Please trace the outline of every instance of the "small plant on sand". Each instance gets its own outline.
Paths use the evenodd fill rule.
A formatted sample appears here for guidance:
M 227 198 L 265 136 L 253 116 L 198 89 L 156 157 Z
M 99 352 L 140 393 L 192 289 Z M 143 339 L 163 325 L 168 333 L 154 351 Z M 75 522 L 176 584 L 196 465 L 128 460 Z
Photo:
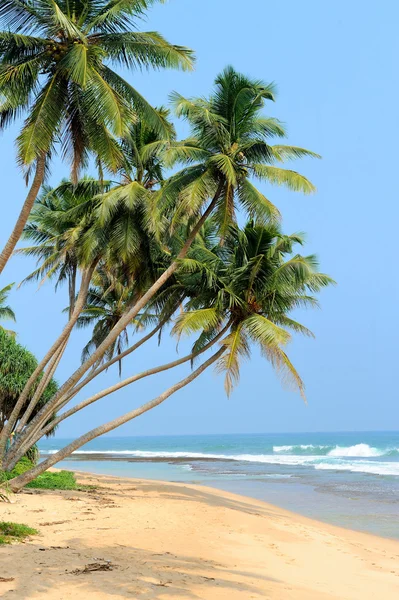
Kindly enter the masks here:
M 23 541 L 28 537 L 32 535 L 37 535 L 38 531 L 34 529 L 23 524 L 19 524 L 11 522 L 0 521 L 0 545 L 5 544 L 9 544 L 16 541 Z
M 59 472 L 46 472 L 40 475 L 26 486 L 27 488 L 46 489 L 71 490 L 77 490 L 78 486 L 76 482 L 75 476 L 73 472 L 63 470 Z
M 57 472 L 46 472 L 40 475 L 28 484 L 26 487 L 37 489 L 48 489 L 71 490 L 86 489 L 85 486 L 78 486 L 73 472 L 64 470 Z M 26 457 L 23 457 L 17 464 L 11 472 L 0 471 L 0 482 L 7 481 L 30 470 L 35 464 Z

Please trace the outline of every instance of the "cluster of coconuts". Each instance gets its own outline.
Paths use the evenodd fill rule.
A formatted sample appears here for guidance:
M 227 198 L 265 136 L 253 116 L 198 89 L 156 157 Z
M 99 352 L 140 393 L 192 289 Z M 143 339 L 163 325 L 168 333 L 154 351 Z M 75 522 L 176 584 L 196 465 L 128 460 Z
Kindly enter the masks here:
M 67 53 L 70 49 L 72 44 L 80 43 L 76 41 L 72 42 L 68 41 L 69 42 L 52 42 L 46 46 L 46 55 L 53 58 L 57 62 L 63 58 Z

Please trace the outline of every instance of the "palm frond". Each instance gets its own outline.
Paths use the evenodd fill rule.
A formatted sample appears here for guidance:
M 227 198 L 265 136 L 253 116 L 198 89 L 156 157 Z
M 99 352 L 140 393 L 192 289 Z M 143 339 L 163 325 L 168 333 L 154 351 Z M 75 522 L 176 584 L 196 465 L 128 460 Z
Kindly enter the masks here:
M 307 194 L 313 193 L 317 190 L 312 183 L 305 177 L 297 172 L 268 165 L 258 164 L 253 164 L 251 167 L 255 176 L 261 180 L 266 181 L 270 183 L 287 187 L 293 191 L 298 191 Z

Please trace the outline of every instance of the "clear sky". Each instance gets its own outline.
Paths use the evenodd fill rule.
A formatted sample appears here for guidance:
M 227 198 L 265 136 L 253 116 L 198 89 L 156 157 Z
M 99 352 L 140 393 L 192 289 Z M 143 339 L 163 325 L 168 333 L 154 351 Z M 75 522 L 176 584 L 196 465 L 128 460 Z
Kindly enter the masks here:
M 309 405 L 305 407 L 299 396 L 283 389 L 269 366 L 257 355 L 243 366 L 240 385 L 229 400 L 224 394 L 222 377 L 210 371 L 158 408 L 115 431 L 112 435 L 399 429 L 398 374 L 398 316 L 397 231 L 398 225 L 397 156 L 399 83 L 397 74 L 399 5 L 393 0 L 378 2 L 367 0 L 324 2 L 317 0 L 270 2 L 263 0 L 171 0 L 153 9 L 142 29 L 160 31 L 172 42 L 193 47 L 197 56 L 197 69 L 191 74 L 174 72 L 131 74 L 127 76 L 154 105 L 165 104 L 172 89 L 188 96 L 209 94 L 215 75 L 229 64 L 251 76 L 278 83 L 278 102 L 268 105 L 267 112 L 288 124 L 289 142 L 314 150 L 324 156 L 322 161 L 298 161 L 294 166 L 314 182 L 319 190 L 315 196 L 304 196 L 275 188 L 266 191 L 283 213 L 285 232 L 307 231 L 307 251 L 319 254 L 322 270 L 334 277 L 339 284 L 321 295 L 322 310 L 300 314 L 302 321 L 316 333 L 316 340 L 296 339 L 288 352 L 306 382 Z M 33 283 L 12 294 L 11 302 L 18 316 L 18 340 L 41 357 L 63 325 L 61 311 L 67 304 L 66 288 L 56 293 L 48 283 L 38 291 Z M 59 438 L 78 434 L 149 399 L 188 371 L 183 367 L 179 370 L 145 380 L 104 399 L 59 429 Z M 15 164 L 15 129 L 0 137 L 1 202 L 0 239 L 5 240 L 23 201 L 25 189 L 21 174 Z M 124 364 L 125 376 L 166 361 L 175 353 L 175 343 L 165 336 L 159 349 L 154 342 Z M 81 350 L 89 331 L 75 334 L 57 376 L 61 382 L 79 363 Z M 20 280 L 34 267 L 26 259 L 13 259 L 2 276 L 1 285 Z M 115 375 L 110 373 L 87 390 L 93 392 L 114 381 Z M 54 163 L 52 183 L 67 175 L 67 167 Z

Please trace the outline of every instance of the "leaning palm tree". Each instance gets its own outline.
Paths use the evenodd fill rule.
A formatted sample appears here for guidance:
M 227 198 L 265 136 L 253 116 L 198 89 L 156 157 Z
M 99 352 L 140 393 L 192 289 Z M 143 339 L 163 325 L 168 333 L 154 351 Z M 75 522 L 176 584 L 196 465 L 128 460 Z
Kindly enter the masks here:
M 58 282 L 67 275 L 69 282 L 69 320 L 61 335 L 38 366 L 24 389 L 10 421 L 17 419 L 17 411 L 23 406 L 34 379 L 48 363 L 47 380 L 53 375 L 64 352 L 69 335 L 85 303 L 89 283 L 97 265 L 115 280 L 123 278 L 123 284 L 130 287 L 128 308 L 138 300 L 158 277 L 158 273 L 168 267 L 170 260 L 147 230 L 149 199 L 154 187 L 163 179 L 162 162 L 151 150 L 155 142 L 163 139 L 157 131 L 139 119 L 134 125 L 130 125 L 122 141 L 122 147 L 126 158 L 122 176 L 123 184 L 112 187 L 112 193 L 108 192 L 109 182 L 87 178 L 76 183 L 65 181 L 57 188 L 47 190 L 32 217 L 33 223 L 25 227 L 25 235 L 39 244 L 20 250 L 25 254 L 38 256 L 41 265 L 27 279 L 36 278 L 43 274 L 47 277 L 58 276 Z M 153 334 L 160 329 L 173 310 L 176 302 L 169 309 L 169 299 L 165 297 L 158 325 L 153 329 Z M 160 108 L 158 112 L 167 130 L 168 136 L 174 138 L 174 129 L 167 120 L 168 112 Z M 79 293 L 75 299 L 74 292 L 78 265 L 84 269 Z M 26 411 L 28 416 L 39 399 L 40 387 Z M 4 446 L 5 437 L 0 435 L 0 446 Z M 27 421 L 26 415 L 20 422 L 22 428 Z M 122 329 L 119 339 L 125 334 Z M 141 268 L 145 260 L 146 269 Z M 96 364 L 101 365 L 101 358 Z
M 125 312 L 127 306 L 131 300 L 132 293 L 130 289 L 115 278 L 111 278 L 104 268 L 97 270 L 93 280 L 93 286 L 89 289 L 87 297 L 87 302 L 80 315 L 77 322 L 77 327 L 92 327 L 92 333 L 90 339 L 83 349 L 82 354 L 83 363 L 90 355 L 101 343 L 119 320 L 121 315 Z M 129 341 L 129 336 L 127 327 L 109 348 L 103 358 L 104 362 L 111 360 L 115 356 L 120 355 L 127 346 Z M 122 363 L 119 359 L 119 374 L 121 374 L 121 367 Z M 132 322 L 132 326 L 137 324 Z
M 275 95 L 274 86 L 247 77 L 237 72 L 231 67 L 227 67 L 216 79 L 214 92 L 209 99 L 199 98 L 187 99 L 176 93 L 171 94 L 171 101 L 177 115 L 187 121 L 191 129 L 191 136 L 181 142 L 169 144 L 168 148 L 160 147 L 160 151 L 164 152 L 164 160 L 171 165 L 178 163 L 189 164 L 168 181 L 158 199 L 160 214 L 168 216 L 166 223 L 173 224 L 180 221 L 182 216 L 190 214 L 197 218 L 206 200 L 213 198 L 214 208 L 213 212 L 219 224 L 222 241 L 231 224 L 235 222 L 238 206 L 250 217 L 261 223 L 279 220 L 279 213 L 276 207 L 254 184 L 254 180 L 285 186 L 289 189 L 307 194 L 316 190 L 307 178 L 295 171 L 277 166 L 276 164 L 303 157 L 320 157 L 313 152 L 299 147 L 272 143 L 272 138 L 284 138 L 286 134 L 283 124 L 276 119 L 261 114 L 266 101 L 274 101 Z
M 80 403 L 64 414 L 69 416 L 109 394 L 144 377 L 160 372 L 197 358 L 203 353 L 213 348 L 213 354 L 186 377 L 149 402 L 86 433 L 26 473 L 10 482 L 11 489 L 17 491 L 36 476 L 91 440 L 110 431 L 159 405 L 174 393 L 189 384 L 208 368 L 216 364 L 217 370 L 226 372 L 226 391 L 230 393 L 232 385 L 239 377 L 240 359 L 248 357 L 252 346 L 257 344 L 265 356 L 278 371 L 288 376 L 304 396 L 304 386 L 302 380 L 289 359 L 284 349 L 291 337 L 289 330 L 307 335 L 312 335 L 308 329 L 290 316 L 290 312 L 299 306 L 313 306 L 318 303 L 315 294 L 333 281 L 327 276 L 318 272 L 315 256 L 304 257 L 293 253 L 294 244 L 303 242 L 301 235 L 285 236 L 273 225 L 261 226 L 249 223 L 242 232 L 236 227 L 231 228 L 225 245 L 216 244 L 213 251 L 203 246 L 196 255 L 192 251 L 190 257 L 183 261 L 178 276 L 188 284 L 187 294 L 189 298 L 182 313 L 177 317 L 174 332 L 179 335 L 192 334 L 199 335 L 190 354 L 180 359 L 131 377 L 107 389 Z M 55 422 L 63 421 L 62 413 Z M 44 426 L 41 435 L 47 430 Z
M 110 184 L 106 181 L 98 181 L 92 178 L 84 177 L 75 185 L 65 179 L 56 189 L 45 185 L 41 194 L 36 200 L 21 238 L 32 244 L 19 249 L 14 252 L 37 260 L 37 267 L 27 276 L 23 280 L 20 285 L 34 281 L 39 281 L 40 285 L 49 280 L 55 280 L 55 290 L 66 281 L 68 286 L 69 304 L 69 318 L 72 314 L 75 302 L 77 280 L 79 269 L 78 237 L 83 223 L 91 220 L 94 207 L 94 197 L 99 193 L 109 188 Z
M 252 183 L 253 176 L 265 179 L 274 184 L 286 186 L 290 189 L 307 193 L 314 191 L 314 187 L 305 177 L 294 171 L 280 168 L 270 163 L 305 156 L 319 156 L 300 147 L 279 145 L 273 147 L 267 142 L 271 135 L 284 135 L 284 130 L 280 123 L 274 119 L 262 116 L 265 101 L 274 99 L 272 86 L 248 78 L 229 68 L 216 79 L 215 89 L 209 100 L 186 101 L 180 97 L 176 102 L 179 114 L 186 115 L 193 126 L 195 138 L 181 143 L 159 140 L 150 146 L 149 151 L 153 156 L 155 151 L 172 165 L 179 161 L 197 163 L 187 167 L 163 183 L 159 191 L 149 196 L 135 180 L 107 193 L 101 202 L 103 222 L 105 226 L 110 215 L 106 207 L 113 207 L 121 201 L 132 205 L 144 199 L 152 201 L 151 224 L 161 240 L 176 238 L 174 234 L 182 223 L 188 223 L 184 235 L 180 235 L 180 244 L 175 244 L 170 253 L 170 264 L 147 290 L 123 316 L 89 359 L 77 369 L 59 390 L 60 396 L 69 390 L 104 354 L 126 327 L 152 300 L 157 293 L 176 272 L 201 228 L 212 213 L 218 221 L 222 243 L 227 234 L 228 228 L 236 219 L 236 203 L 248 214 L 262 223 L 278 220 L 278 210 Z
M 186 48 L 170 44 L 157 32 L 140 33 L 136 29 L 136 24 L 153 2 L 146 0 L 118 1 L 110 0 L 87 0 L 83 2 L 71 0 L 4 0 L 0 6 L 0 22 L 3 26 L 0 36 L 0 128 L 5 127 L 26 112 L 27 116 L 17 141 L 19 163 L 29 176 L 32 166 L 35 170 L 32 185 L 14 229 L 0 257 L 0 273 L 7 262 L 21 234 L 41 185 L 56 143 L 60 141 L 63 156 L 71 160 L 72 180 L 77 181 L 79 169 L 87 163 L 89 153 L 93 153 L 99 163 L 115 171 L 123 162 L 123 155 L 115 140 L 123 134 L 140 113 L 152 127 L 165 132 L 167 128 L 159 113 L 150 106 L 137 90 L 115 72 L 111 67 L 120 65 L 129 69 L 156 68 L 173 68 L 192 69 L 192 52 Z
M 7 320 L 16 321 L 16 317 L 14 312 L 12 308 L 7 304 L 6 304 L 9 293 L 15 284 L 13 283 L 6 286 L 0 290 L 0 321 Z M 12 335 L 15 335 L 15 332 L 6 329 L 0 324 L 0 329 Z
M 215 89 L 209 100 L 190 102 L 179 99 L 179 112 L 187 115 L 194 127 L 195 141 L 179 144 L 161 141 L 151 146 L 151 152 L 157 151 L 162 155 L 167 154 L 171 164 L 179 160 L 195 162 L 164 183 L 159 191 L 151 194 L 134 180 L 105 194 L 100 204 L 100 234 L 115 217 L 115 208 L 134 207 L 143 202 L 152 201 L 151 224 L 170 256 L 168 267 L 158 270 L 156 277 L 146 290 L 122 316 L 112 330 L 93 353 L 65 382 L 51 401 L 55 406 L 72 391 L 94 364 L 98 364 L 108 349 L 141 311 L 146 309 L 159 292 L 176 273 L 201 228 L 213 213 L 217 220 L 221 243 L 226 239 L 229 226 L 236 220 L 236 202 L 248 214 L 261 223 L 278 220 L 277 208 L 252 184 L 253 175 L 264 178 L 276 184 L 286 185 L 291 189 L 308 193 L 314 190 L 312 184 L 303 176 L 293 171 L 282 169 L 270 163 L 283 160 L 288 157 L 317 156 L 299 147 L 269 145 L 268 140 L 271 134 L 283 135 L 283 129 L 276 120 L 261 116 L 265 101 L 273 99 L 272 88 L 261 82 L 252 80 L 239 74 L 232 69 L 228 69 L 217 78 Z M 187 225 L 180 236 L 180 242 L 169 246 L 169 238 L 176 240 L 175 232 L 181 227 L 182 222 Z M 21 397 L 21 404 L 33 381 L 29 381 Z M 0 455 L 4 446 L 4 436 L 0 436 Z M 50 350 L 44 360 L 49 361 L 51 357 Z M 173 217 L 177 212 L 179 219 Z
M 315 256 L 303 256 L 293 253 L 294 245 L 303 243 L 303 236 L 299 234 L 286 236 L 274 225 L 260 226 L 249 222 L 242 231 L 236 227 L 231 227 L 224 247 L 215 247 L 213 253 L 208 250 L 183 260 L 182 269 L 190 279 L 191 297 L 186 304 L 185 309 L 178 317 L 173 331 L 178 335 L 201 332 L 200 336 L 192 348 L 196 352 L 213 337 L 227 322 L 231 331 L 224 341 L 226 351 L 219 360 L 219 370 L 225 372 L 225 388 L 228 395 L 239 378 L 241 360 L 250 356 L 251 346 L 257 345 L 262 353 L 280 373 L 304 395 L 304 385 L 283 347 L 291 340 L 290 330 L 304 335 L 313 336 L 309 330 L 290 316 L 291 312 L 300 307 L 313 307 L 317 305 L 316 293 L 333 282 L 332 278 L 317 271 L 318 264 Z

